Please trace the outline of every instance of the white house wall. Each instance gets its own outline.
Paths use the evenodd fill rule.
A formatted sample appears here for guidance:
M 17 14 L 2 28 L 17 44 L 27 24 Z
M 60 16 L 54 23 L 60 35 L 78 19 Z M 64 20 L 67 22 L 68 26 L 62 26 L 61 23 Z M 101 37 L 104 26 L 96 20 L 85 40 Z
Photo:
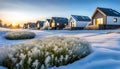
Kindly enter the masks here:
M 72 16 L 71 18 L 73 19 L 69 20 L 69 25 L 71 28 L 71 22 L 74 23 L 75 23 L 75 27 L 85 27 L 91 22 L 89 21 L 76 21 Z
M 44 27 L 49 27 L 49 23 L 50 22 L 46 21 L 45 20 Z
M 86 27 L 88 25 L 89 21 L 80 21 L 76 22 L 76 27 Z
M 116 25 L 120 25 L 120 17 L 108 16 L 107 17 L 107 24 Z M 114 18 L 117 18 L 117 22 L 114 22 Z
M 69 20 L 69 24 L 68 24 L 71 28 L 71 22 L 74 23 L 76 23 L 76 20 L 72 17 L 70 17 L 71 20 Z M 71 19 L 71 18 L 72 18 L 73 19 Z M 76 24 L 75 25 L 76 27 Z

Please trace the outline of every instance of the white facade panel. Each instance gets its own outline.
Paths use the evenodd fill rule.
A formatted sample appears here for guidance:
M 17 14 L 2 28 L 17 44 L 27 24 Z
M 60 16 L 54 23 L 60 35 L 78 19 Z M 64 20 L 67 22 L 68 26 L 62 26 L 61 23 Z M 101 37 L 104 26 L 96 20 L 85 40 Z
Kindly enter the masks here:
M 116 25 L 120 25 L 120 17 L 108 16 L 107 17 L 107 24 Z M 117 22 L 114 22 L 114 18 L 118 19 L 117 20 Z
M 44 27 L 49 27 L 49 23 L 50 22 L 46 21 L 45 20 Z
M 77 27 L 85 27 L 91 22 L 89 21 L 76 21 L 72 16 L 69 21 L 69 24 L 68 24 L 71 28 L 71 23 L 74 23 L 74 26 Z
M 76 22 L 76 27 L 86 27 L 88 25 L 89 21 L 80 21 Z
M 70 17 L 70 19 L 68 23 L 69 26 L 71 27 L 72 24 L 70 23 L 75 23 L 75 27 L 76 25 L 76 20 L 72 17 Z

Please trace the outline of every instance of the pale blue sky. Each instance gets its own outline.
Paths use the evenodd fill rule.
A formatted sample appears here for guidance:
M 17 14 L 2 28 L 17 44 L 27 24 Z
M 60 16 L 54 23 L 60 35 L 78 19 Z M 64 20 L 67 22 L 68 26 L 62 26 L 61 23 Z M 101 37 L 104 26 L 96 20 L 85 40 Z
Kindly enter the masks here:
M 112 8 L 120 12 L 120 7 L 119 9 L 120 1 L 120 0 L 0 0 L 0 18 L 4 20 L 8 20 L 8 22 L 12 22 L 14 19 L 16 22 L 21 21 L 27 20 L 26 21 L 34 19 L 34 20 L 36 19 L 49 18 L 53 16 L 68 17 L 72 14 L 75 15 L 83 15 L 91 17 L 91 16 L 95 10 L 97 6 L 98 7 L 101 7 Z

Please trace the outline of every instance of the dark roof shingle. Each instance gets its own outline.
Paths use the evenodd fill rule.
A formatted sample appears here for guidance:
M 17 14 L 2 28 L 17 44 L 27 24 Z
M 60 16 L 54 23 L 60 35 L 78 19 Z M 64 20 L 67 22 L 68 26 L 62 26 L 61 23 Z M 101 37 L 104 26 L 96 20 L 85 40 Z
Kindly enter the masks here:
M 44 21 L 37 21 L 37 23 L 41 26 L 45 25 L 44 24 Z
M 83 16 L 75 15 L 70 15 L 77 21 L 91 21 L 91 19 L 87 16 Z
M 46 19 L 49 23 L 50 23 L 50 19 Z
M 67 18 L 59 17 L 52 17 L 52 18 L 55 22 L 56 23 L 68 23 L 68 19 Z
M 118 16 L 119 18 L 120 14 L 120 13 L 115 10 L 114 10 L 110 8 L 104 8 L 98 7 L 96 8 L 102 11 L 102 12 L 108 16 Z
M 29 22 L 29 24 L 28 22 L 29 27 L 36 27 L 36 24 L 34 23 Z

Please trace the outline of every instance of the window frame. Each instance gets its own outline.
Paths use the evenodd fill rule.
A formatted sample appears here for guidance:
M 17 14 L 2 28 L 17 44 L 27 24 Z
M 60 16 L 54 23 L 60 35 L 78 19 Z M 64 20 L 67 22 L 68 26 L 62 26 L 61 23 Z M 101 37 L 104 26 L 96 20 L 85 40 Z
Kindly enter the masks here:
M 115 18 L 113 19 L 114 23 L 117 23 L 118 19 L 117 21 L 117 18 Z

